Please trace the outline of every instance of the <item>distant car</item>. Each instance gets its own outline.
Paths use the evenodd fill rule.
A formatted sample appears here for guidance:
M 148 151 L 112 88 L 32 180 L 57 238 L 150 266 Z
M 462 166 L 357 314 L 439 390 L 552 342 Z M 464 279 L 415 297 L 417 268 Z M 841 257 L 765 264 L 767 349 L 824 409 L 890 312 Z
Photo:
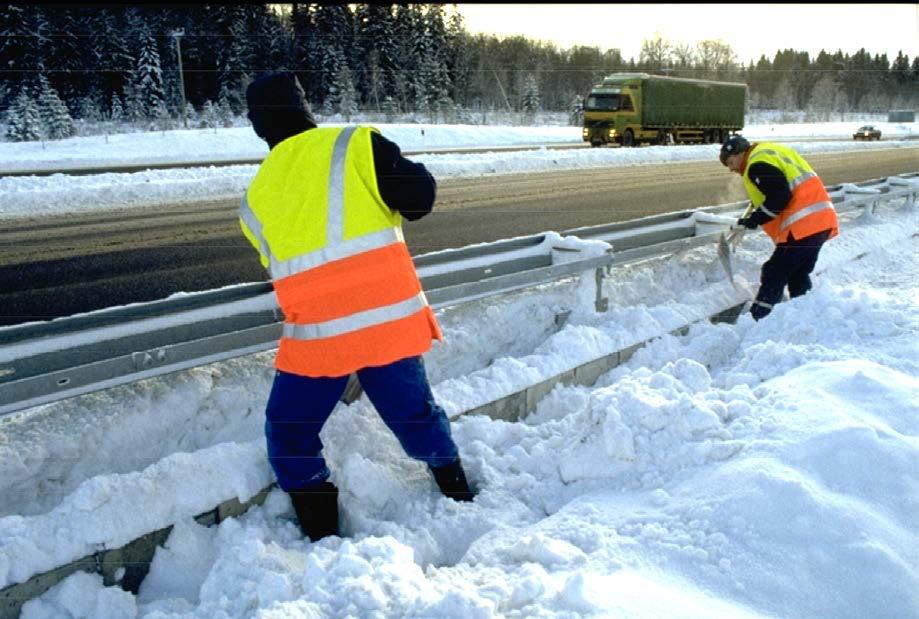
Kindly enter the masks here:
M 859 128 L 853 135 L 853 140 L 879 140 L 881 137 L 881 131 L 873 126 L 867 125 Z

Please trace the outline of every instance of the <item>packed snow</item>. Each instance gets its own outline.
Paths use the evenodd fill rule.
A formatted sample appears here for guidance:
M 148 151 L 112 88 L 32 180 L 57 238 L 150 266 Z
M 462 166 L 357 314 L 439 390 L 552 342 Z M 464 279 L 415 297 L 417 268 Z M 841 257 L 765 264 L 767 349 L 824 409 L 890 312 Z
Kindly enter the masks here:
M 424 466 L 408 458 L 365 399 L 338 408 L 322 432 L 333 481 L 341 488 L 342 536 L 311 543 L 300 535 L 286 494 L 274 489 L 263 504 L 210 528 L 192 518 L 233 496 L 245 501 L 273 481 L 262 437 L 263 411 L 273 373 L 271 351 L 61 401 L 0 418 L 0 589 L 104 548 L 114 548 L 155 529 L 175 525 L 136 597 L 87 573 L 74 574 L 23 607 L 22 618 L 103 617 L 162 619 L 364 617 L 606 617 L 919 618 L 919 263 L 919 209 L 902 198 L 884 200 L 875 215 L 843 214 L 840 233 L 820 254 L 813 290 L 755 323 L 746 313 L 734 324 L 710 324 L 704 318 L 747 297 L 772 246 L 764 233 L 747 233 L 733 261 L 740 292 L 729 284 L 711 247 L 615 269 L 602 285 L 609 311 L 596 313 L 591 277 L 577 278 L 438 311 L 447 342 L 437 343 L 425 359 L 435 395 L 451 416 L 453 432 L 478 495 L 472 504 L 442 498 Z M 498 421 L 460 413 L 598 357 L 651 340 L 591 386 L 557 386 L 521 422 Z M 616 166 L 715 156 L 716 146 L 534 152 L 533 170 L 551 169 L 560 155 Z M 456 174 L 476 174 L 488 156 L 498 172 L 523 153 L 417 155 L 439 176 L 443 158 L 457 158 Z M 806 154 L 822 148 L 914 148 L 915 142 L 884 140 L 879 143 L 792 142 Z M 0 205 L 14 202 L 8 185 L 0 185 Z M 414 146 L 382 128 L 408 151 Z M 692 322 L 685 336 L 669 333 Z M 570 310 L 560 329 L 555 318 Z
M 235 165 L 83 175 L 1 176 L 5 172 L 21 170 L 52 170 L 113 165 L 257 160 L 265 155 L 268 147 L 247 126 L 229 129 L 173 131 L 73 138 L 49 142 L 0 143 L 0 217 L 20 217 L 104 209 L 153 206 L 166 203 L 235 199 L 242 194 L 257 170 L 257 165 Z M 547 148 L 552 145 L 583 145 L 580 127 L 498 127 L 443 125 L 381 124 L 376 126 L 406 152 L 419 152 L 411 158 L 424 164 L 439 179 L 506 173 L 516 173 L 717 159 L 718 145 L 648 146 L 640 148 L 565 149 Z M 875 123 L 883 132 L 882 142 L 853 142 L 852 135 L 859 123 L 837 123 L 748 125 L 742 133 L 752 140 L 780 140 L 805 153 L 915 147 L 919 132 L 916 123 Z M 491 148 L 491 152 L 436 152 L 436 150 Z M 538 149 L 501 152 L 510 147 L 521 147 L 539 145 Z

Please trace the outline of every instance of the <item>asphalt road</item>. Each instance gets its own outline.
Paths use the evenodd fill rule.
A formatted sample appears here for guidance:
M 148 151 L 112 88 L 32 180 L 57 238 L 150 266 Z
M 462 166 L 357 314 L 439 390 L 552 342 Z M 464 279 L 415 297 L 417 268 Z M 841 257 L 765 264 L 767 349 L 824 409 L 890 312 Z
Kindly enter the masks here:
M 177 292 L 190 292 L 267 279 L 255 253 L 240 233 L 236 218 L 237 200 L 227 202 L 168 205 L 151 208 L 0 222 L 0 326 L 47 319 L 113 306 L 160 299 Z M 403 227 L 412 255 L 549 230 L 562 230 L 631 219 L 652 214 L 738 201 L 746 198 L 740 180 L 716 162 L 695 162 L 506 175 L 440 181 L 435 211 L 418 222 L 406 222 Z M 919 148 L 810 155 L 809 160 L 826 184 L 853 182 L 919 170 Z

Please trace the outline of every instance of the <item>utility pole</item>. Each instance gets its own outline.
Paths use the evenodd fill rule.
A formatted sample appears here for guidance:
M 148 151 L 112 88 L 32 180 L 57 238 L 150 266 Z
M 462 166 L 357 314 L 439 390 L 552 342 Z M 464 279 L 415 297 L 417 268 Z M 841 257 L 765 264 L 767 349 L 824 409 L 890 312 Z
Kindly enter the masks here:
M 183 127 L 187 130 L 187 119 L 184 80 L 182 64 L 180 40 L 184 33 L 184 29 L 178 29 L 172 33 L 175 38 L 179 77 L 182 108 L 181 112 L 183 121 Z
M 512 112 L 513 111 L 506 94 L 500 79 L 496 71 L 493 68 L 493 73 L 495 77 L 499 87 L 501 93 L 506 105 L 508 112 Z

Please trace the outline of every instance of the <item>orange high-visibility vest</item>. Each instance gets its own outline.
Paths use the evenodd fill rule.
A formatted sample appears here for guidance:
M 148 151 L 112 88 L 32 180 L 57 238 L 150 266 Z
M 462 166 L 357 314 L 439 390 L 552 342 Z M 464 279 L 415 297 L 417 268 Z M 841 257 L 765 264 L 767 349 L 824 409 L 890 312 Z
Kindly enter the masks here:
M 743 177 L 744 185 L 755 207 L 766 210 L 764 206 L 765 196 L 749 178 L 748 174 L 751 164 L 764 161 L 782 171 L 788 183 L 791 194 L 789 204 L 772 220 L 762 225 L 762 229 L 778 244 L 787 241 L 790 233 L 795 239 L 801 239 L 826 230 L 830 231 L 829 239 L 838 234 L 838 221 L 835 209 L 823 183 L 808 163 L 795 151 L 783 145 L 770 143 L 755 144 L 747 159 Z
M 249 187 L 240 209 L 240 224 L 243 232 L 260 254 L 262 264 L 267 267 L 285 320 L 275 363 L 279 370 L 305 376 L 344 376 L 364 367 L 384 365 L 429 351 L 433 339 L 444 339 L 422 289 L 401 231 L 401 216 L 384 203 L 378 191 L 371 144 L 372 127 L 314 128 L 280 142 L 266 157 Z

